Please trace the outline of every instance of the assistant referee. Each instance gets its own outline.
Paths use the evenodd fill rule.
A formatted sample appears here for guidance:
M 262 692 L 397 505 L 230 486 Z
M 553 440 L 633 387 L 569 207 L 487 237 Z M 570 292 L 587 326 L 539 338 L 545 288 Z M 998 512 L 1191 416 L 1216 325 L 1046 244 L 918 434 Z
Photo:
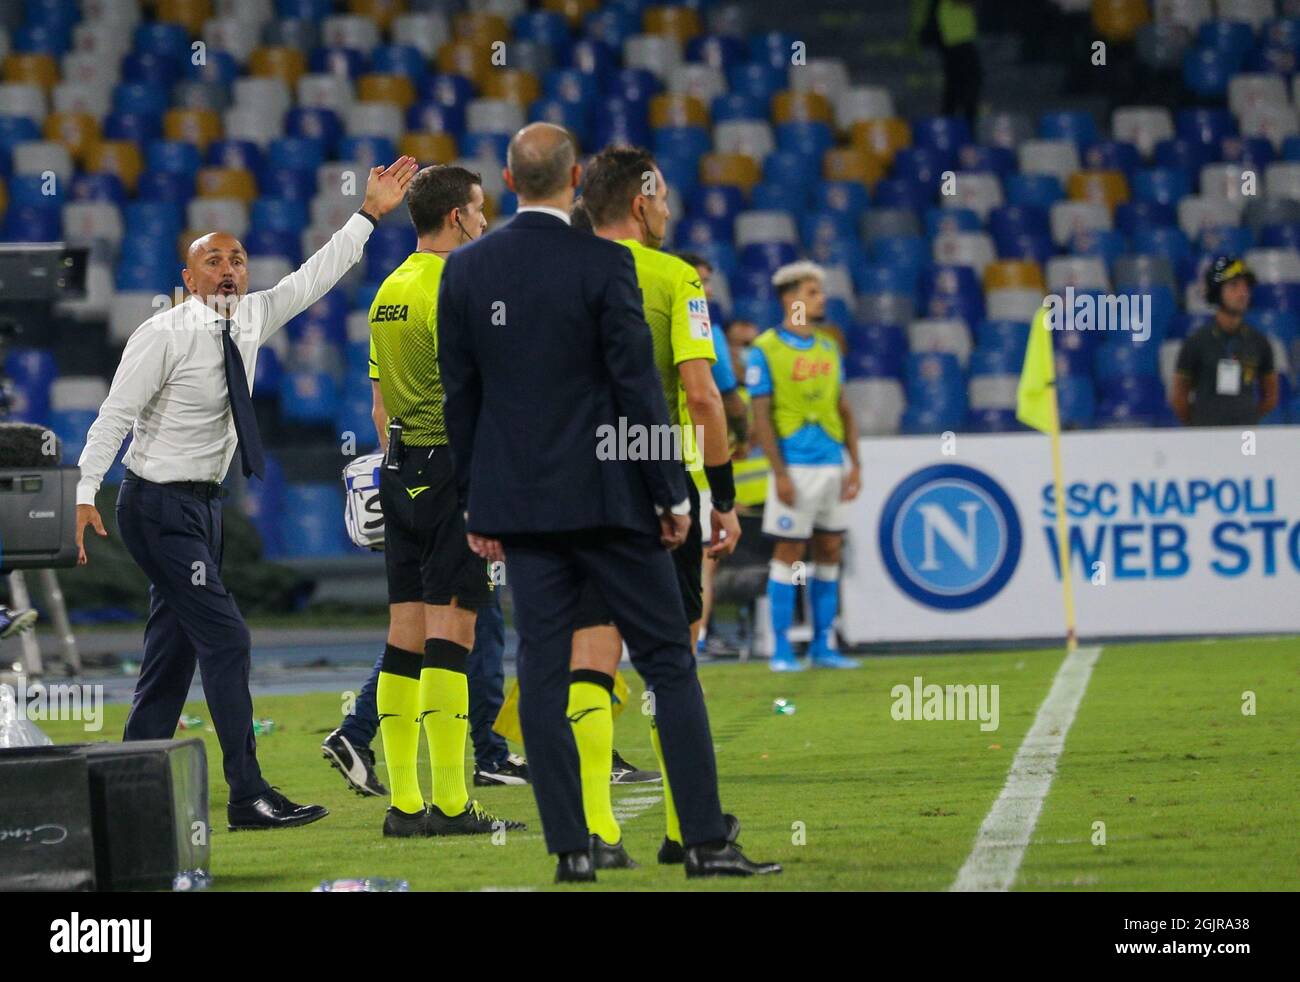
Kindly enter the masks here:
M 383 282 L 370 308 L 371 343 L 370 378 L 378 384 L 390 424 L 380 482 L 380 501 L 385 520 L 385 559 L 390 607 L 390 628 L 377 684 L 377 710 L 391 786 L 391 802 L 382 828 L 385 836 L 477 834 L 525 826 L 493 817 L 467 795 L 464 764 L 469 722 L 468 656 L 474 644 L 476 610 L 494 603 L 493 583 L 487 563 L 470 551 L 456 487 L 444 416 L 444 393 L 438 364 L 437 298 L 446 255 L 482 234 L 486 227 L 480 176 L 458 165 L 422 168 L 411 183 L 406 202 L 418 237 L 416 250 Z M 421 729 L 427 739 L 432 772 L 432 802 L 426 809 L 416 771 Z

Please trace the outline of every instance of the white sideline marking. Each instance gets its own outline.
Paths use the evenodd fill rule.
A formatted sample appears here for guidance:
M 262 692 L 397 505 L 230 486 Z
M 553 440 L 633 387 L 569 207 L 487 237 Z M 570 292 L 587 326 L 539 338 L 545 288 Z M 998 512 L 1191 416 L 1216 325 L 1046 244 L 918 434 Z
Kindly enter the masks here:
M 634 794 L 617 799 L 614 803 L 613 811 L 615 819 L 621 824 L 634 819 L 662 800 L 662 794 Z
M 1002 790 L 978 831 L 973 848 L 951 887 L 951 891 L 1008 891 L 1014 881 L 1056 771 L 1056 765 L 1102 647 L 1079 647 L 1063 660 L 1054 681 L 1012 763 Z

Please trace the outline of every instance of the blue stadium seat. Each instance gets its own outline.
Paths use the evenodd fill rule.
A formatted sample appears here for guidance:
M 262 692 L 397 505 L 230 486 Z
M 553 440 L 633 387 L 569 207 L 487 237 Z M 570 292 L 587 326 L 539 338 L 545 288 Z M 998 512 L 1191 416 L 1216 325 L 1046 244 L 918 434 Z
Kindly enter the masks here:
M 288 136 L 274 139 L 269 143 L 266 156 L 266 166 L 272 168 L 282 168 L 304 172 L 313 173 L 326 161 L 326 143 L 323 139 L 301 136 Z
M 228 51 L 209 48 L 201 64 L 195 64 L 193 59 L 187 59 L 183 65 L 187 80 L 212 83 L 224 88 L 231 86 L 239 74 L 240 66 L 234 55 Z
M 723 239 L 730 240 L 732 236 L 732 221 L 724 216 L 711 216 L 699 214 L 689 214 L 675 224 L 673 232 L 674 241 L 681 244 L 682 248 L 694 248 L 699 245 Z
M 1038 131 L 1039 137 L 1044 139 L 1069 140 L 1080 150 L 1097 140 L 1098 135 L 1095 121 L 1091 112 L 1079 110 L 1056 110 L 1044 112 L 1040 117 Z
M 258 351 L 254 376 L 253 399 L 260 401 L 278 401 L 280 387 L 283 375 L 283 367 L 274 347 L 264 344 Z
M 590 145 L 590 129 L 591 107 L 585 104 L 565 101 L 553 98 L 541 98 L 530 104 L 528 111 L 528 120 L 550 122 L 567 128 L 574 133 L 580 145 L 584 147 Z
M 733 221 L 736 214 L 746 208 L 745 194 L 739 187 L 725 185 L 700 187 L 692 194 L 688 202 L 687 211 L 689 215 L 697 215 L 713 219 L 723 219 L 729 223 Z M 730 230 L 726 236 L 730 239 Z
M 925 214 L 925 222 L 926 236 L 931 239 L 938 235 L 951 232 L 978 232 L 983 230 L 983 224 L 978 213 L 968 208 L 935 206 L 928 209 Z
M 799 256 L 794 246 L 788 243 L 770 242 L 772 243 L 751 243 L 742 247 L 739 252 L 742 275 L 750 271 L 758 272 L 768 278 L 779 268 L 794 261 Z
M 39 23 L 29 22 L 18 28 L 13 35 L 13 47 L 16 52 L 36 54 L 48 54 L 57 57 L 67 53 L 71 46 L 71 24 L 55 22 Z
M 600 90 L 606 89 L 617 67 L 619 58 L 616 49 L 604 41 L 591 37 L 576 40 L 570 48 L 568 62 L 570 67 L 596 78 Z
M 404 76 L 409 78 L 416 85 L 426 74 L 425 61 L 420 51 L 415 47 L 408 45 L 380 45 L 370 52 L 371 72 Z
M 1006 178 L 1004 185 L 1005 197 L 1009 205 L 1034 206 L 1046 209 L 1056 202 L 1064 199 L 1065 193 L 1060 181 L 1054 174 L 1013 174 Z
M 905 178 L 890 178 L 879 181 L 875 186 L 873 204 L 883 208 L 907 208 L 918 214 L 923 212 L 930 204 L 934 196 L 923 186 L 913 180 Z
M 1082 375 L 1070 375 L 1058 378 L 1057 386 L 1060 420 L 1063 428 L 1086 428 L 1092 426 L 1096 410 L 1096 398 L 1092 378 Z
M 1136 146 L 1130 143 L 1110 140 L 1099 140 L 1089 143 L 1081 154 L 1081 163 L 1084 169 L 1101 170 L 1117 170 L 1122 172 L 1131 184 L 1134 175 L 1142 165 L 1141 155 Z
M 663 85 L 655 74 L 645 69 L 624 68 L 618 71 L 613 77 L 610 89 L 607 94 L 621 98 L 631 102 L 647 105 L 652 97 L 663 90 Z
M 550 48 L 563 60 L 567 60 L 567 48 L 571 41 L 570 31 L 564 15 L 553 11 L 533 11 L 520 14 L 511 22 L 515 39 L 536 41 Z
M 812 249 L 819 243 L 842 239 L 849 240 L 857 236 L 853 217 L 840 212 L 805 212 L 798 215 L 801 240 L 806 248 Z
M 147 169 L 154 171 L 184 174 L 193 179 L 202 163 L 198 145 L 185 141 L 157 140 L 150 142 L 145 151 L 145 165 Z
M 978 274 L 971 266 L 935 265 L 923 270 L 921 280 L 922 308 L 926 317 L 961 317 L 970 326 L 984 318 L 984 297 Z
M 127 204 L 123 210 L 123 223 L 129 234 L 136 233 L 146 238 L 170 241 L 179 236 L 184 226 L 184 219 L 181 210 L 173 201 L 145 201 L 137 200 Z
M 733 67 L 746 61 L 748 54 L 745 42 L 731 36 L 714 34 L 696 36 L 688 41 L 685 50 L 686 61 L 712 65 L 725 73 Z
M 1253 326 L 1276 337 L 1289 347 L 1300 335 L 1300 312 L 1290 309 L 1252 309 L 1247 314 L 1245 319 Z
M 808 207 L 809 184 L 804 183 L 781 181 L 764 181 L 753 188 L 752 195 L 752 205 L 754 209 L 800 212 Z
M 603 146 L 613 143 L 624 143 L 639 146 L 647 146 L 650 142 L 650 132 L 646 104 L 618 98 L 605 98 L 598 106 L 593 126 L 593 146 Z
M 457 138 L 464 133 L 466 127 L 465 110 L 464 105 L 448 105 L 432 100 L 427 100 L 412 106 L 407 113 L 406 123 L 409 130 L 426 130 L 432 132 L 445 132 Z
M 301 245 L 300 232 L 261 228 L 249 230 L 242 240 L 249 256 L 280 256 L 286 258 L 295 267 L 301 263 Z
M 899 431 L 901 435 L 926 435 L 961 430 L 965 417 L 965 406 L 951 406 L 936 407 L 926 404 L 909 402 L 900 418 Z
M 732 92 L 751 97 L 764 106 L 769 105 L 772 96 L 786 88 L 786 71 L 788 62 L 784 61 L 778 66 L 762 61 L 752 61 L 734 66 L 727 71 L 729 87 Z
M 1154 377 L 1158 375 L 1157 353 L 1158 345 L 1150 342 L 1140 343 L 1127 335 L 1107 335 L 1104 341 L 1096 346 L 1094 353 L 1094 374 L 1098 381 L 1105 383 L 1125 377 L 1147 376 Z
M 254 141 L 235 139 L 217 139 L 210 144 L 204 159 L 205 165 L 227 168 L 247 170 L 255 175 L 262 169 L 262 151 Z
M 675 150 L 661 152 L 656 150 L 655 155 L 660 171 L 671 188 L 676 187 L 682 198 L 689 198 L 699 185 L 698 159 L 696 155 Z
M 188 202 L 195 194 L 195 175 L 174 172 L 149 170 L 140 177 L 137 187 L 137 193 L 140 198 L 169 201 L 181 203 Z
M 1207 313 L 1198 314 L 1178 312 L 1171 319 L 1167 329 L 1166 339 L 1180 339 L 1189 335 L 1209 321 L 1213 316 Z M 1254 324 L 1254 319 L 1260 312 L 1252 311 L 1249 316 Z
M 601 95 L 598 79 L 592 75 L 574 68 L 558 68 L 548 70 L 543 77 L 543 92 L 547 97 L 587 106 L 595 105 Z M 628 100 L 647 102 L 648 98 L 644 100 Z
M 708 132 L 704 128 L 687 126 L 659 127 L 653 131 L 653 150 L 656 156 L 680 155 L 697 159 L 711 150 L 711 140 Z
M 1013 348 L 1003 347 L 987 347 L 979 346 L 972 351 L 970 365 L 970 376 L 1019 374 L 1023 366 L 1024 353 Z
M 1254 32 L 1249 23 L 1220 19 L 1211 19 L 1201 24 L 1197 34 L 1197 43 L 1200 47 L 1213 49 L 1223 55 L 1234 69 L 1240 67 L 1247 55 L 1256 45 Z
M 1115 377 L 1101 382 L 1101 398 L 1097 406 L 1095 421 L 1099 426 L 1153 426 L 1162 422 L 1168 415 L 1164 391 L 1159 379 L 1153 375 Z
M 130 141 L 144 146 L 153 140 L 161 138 L 162 130 L 162 115 L 156 111 L 112 111 L 104 118 L 103 131 L 105 139 Z
M 1225 162 L 1239 163 L 1245 167 L 1252 167 L 1262 172 L 1265 167 L 1277 158 L 1271 140 L 1261 137 L 1225 136 L 1219 144 L 1219 157 Z
M 775 127 L 776 142 L 779 149 L 793 152 L 814 158 L 819 161 L 824 153 L 834 145 L 834 135 L 830 126 L 825 123 L 814 121 L 803 122 L 793 121 L 779 124 Z M 817 170 L 815 166 L 813 180 Z
M 1261 247 L 1274 248 L 1285 248 L 1300 249 L 1300 223 L 1291 222 L 1266 225 L 1259 229 L 1259 243 Z
M 182 77 L 184 61 L 153 52 L 129 53 L 121 62 L 121 76 L 124 82 L 129 83 L 151 85 L 167 90 Z
M 711 117 L 714 123 L 733 121 L 766 121 L 767 115 L 766 106 L 755 97 L 744 93 L 725 93 L 713 98 L 710 109 Z
M 38 141 L 42 139 L 42 135 L 40 127 L 35 120 L 28 117 L 5 115 L 0 115 L 0 148 L 10 148 L 16 143 L 31 141 Z
M 1117 257 L 1125 252 L 1128 246 L 1122 231 L 1102 229 L 1083 229 L 1076 232 L 1070 242 L 1070 253 L 1081 256 L 1099 256 L 1109 266 Z
M 1161 140 L 1156 144 L 1153 160 L 1157 167 L 1181 170 L 1190 175 L 1199 175 L 1201 169 L 1205 164 L 1217 161 L 1219 144 L 1206 144 L 1184 137 L 1175 137 Z
M 620 51 L 625 39 L 638 31 L 640 27 L 640 18 L 632 11 L 619 6 L 606 6 L 588 14 L 584 21 L 584 29 L 589 36 L 596 38 Z
M 733 320 L 750 320 L 762 330 L 779 326 L 783 320 L 783 312 L 779 301 L 772 297 L 745 296 L 736 298 L 734 303 Z
M 280 513 L 281 545 L 284 555 L 302 558 L 324 558 L 347 553 L 351 548 L 342 519 L 344 500 L 341 484 L 336 481 L 329 483 L 287 483 L 283 491 L 283 506 Z
M 259 176 L 259 186 L 262 196 L 308 202 L 316 195 L 316 174 L 310 170 L 301 170 L 267 165 Z
M 303 423 L 333 423 L 339 399 L 334 379 L 329 373 L 321 372 L 289 371 L 282 376 L 280 386 L 280 406 L 282 416 L 287 420 Z
M 901 267 L 907 270 L 911 278 L 911 291 L 914 291 L 919 278 L 920 269 L 930 261 L 930 250 L 925 240 L 918 236 L 882 236 L 874 240 L 870 246 L 869 256 L 872 261 L 880 264 Z
M 294 107 L 285 114 L 285 135 L 290 138 L 303 138 L 320 142 L 327 152 L 337 144 L 343 133 L 343 126 L 336 111 L 321 107 Z
M 895 178 L 908 179 L 921 186 L 932 196 L 938 193 L 943 171 L 949 166 L 942 153 L 926 147 L 911 147 L 900 149 L 895 155 L 892 173 Z
M 1230 111 L 1221 107 L 1198 107 L 1179 110 L 1175 116 L 1175 131 L 1177 136 L 1216 150 L 1221 146 L 1224 138 L 1236 135 L 1238 131 L 1236 118 Z
M 1290 283 L 1260 283 L 1255 286 L 1252 292 L 1252 305 L 1261 309 L 1274 310 L 1300 311 L 1300 284 Z
M 1173 264 L 1181 263 L 1191 255 L 1191 246 L 1185 234 L 1178 227 L 1139 227 L 1132 236 L 1133 252 L 1164 256 Z
M 934 150 L 941 161 L 950 164 L 955 160 L 959 148 L 973 141 L 970 125 L 965 118 L 953 116 L 926 116 L 913 119 L 911 125 L 913 136 L 913 146 Z
M 1254 246 L 1254 232 L 1250 226 L 1237 226 L 1206 226 L 1201 228 L 1197 246 L 1201 251 L 1227 255 L 1242 255 Z
M 870 206 L 870 198 L 865 186 L 857 182 L 843 181 L 828 181 L 824 180 L 819 182 L 815 190 L 813 206 L 821 210 L 842 211 L 856 217 L 861 215 Z
M 428 75 L 417 86 L 420 101 L 431 101 L 442 105 L 463 107 L 478 94 L 471 80 L 461 75 L 437 73 Z
M 860 293 L 898 293 L 914 299 L 917 298 L 921 275 L 921 266 L 892 261 L 877 261 L 869 264 L 860 271 L 861 281 L 858 285 Z
M 762 173 L 764 182 L 776 184 L 794 184 L 802 188 L 806 197 L 809 188 L 818 180 L 820 167 L 818 158 L 796 151 L 782 149 L 770 154 L 763 160 Z
M 147 114 L 161 117 L 168 107 L 167 90 L 148 84 L 123 82 L 114 87 L 112 97 L 112 108 L 115 112 Z
M 1003 180 L 1017 172 L 1018 164 L 1015 152 L 1007 147 L 976 144 L 965 144 L 958 149 L 957 164 L 961 170 L 973 172 L 989 172 L 995 174 Z
M 1119 204 L 1116 208 L 1114 218 L 1116 228 L 1126 236 L 1133 236 L 1140 227 L 1177 227 L 1177 209 L 1172 205 L 1149 200 L 1138 200 Z
M 343 138 L 339 142 L 337 153 L 339 160 L 358 162 L 367 166 L 385 165 L 392 162 L 397 156 L 396 146 L 392 140 L 386 137 L 369 135 L 358 135 Z M 495 134 L 477 134 L 481 137 L 489 137 Z M 469 150 L 461 149 L 468 155 L 473 155 Z
M 140 53 L 151 53 L 178 63 L 188 60 L 190 55 L 190 39 L 188 31 L 180 24 L 157 21 L 140 23 L 136 28 L 133 35 L 133 51 Z
M 69 196 L 70 201 L 92 201 L 107 202 L 119 205 L 125 204 L 127 196 L 121 180 L 117 175 L 104 173 L 79 173 L 73 178 Z
M 40 242 L 57 241 L 62 238 L 61 212 L 56 208 L 27 204 L 14 204 L 5 212 L 3 225 L 0 229 L 0 239 L 7 242 L 33 241 Z
M 1184 56 L 1182 77 L 1185 85 L 1196 96 L 1203 99 L 1216 99 L 1225 95 L 1229 79 L 1233 73 L 1235 66 L 1233 58 L 1213 48 L 1195 47 L 1188 50 Z
M 48 414 L 48 425 L 62 444 L 62 454 L 65 464 L 75 464 L 84 448 L 87 434 L 98 415 L 96 409 L 51 409 Z
M 354 80 L 365 70 L 366 56 L 364 52 L 355 49 L 340 47 L 316 47 L 309 55 L 309 69 L 314 73 L 339 75 Z M 464 79 L 465 83 L 472 85 L 468 79 Z
M 800 38 L 791 33 L 782 31 L 769 31 L 751 36 L 749 40 L 749 55 L 752 61 L 783 70 L 790 64 L 793 49 L 792 45 Z
M 978 433 L 991 433 L 1008 432 L 1026 429 L 1016 418 L 1015 410 L 1004 408 L 984 408 L 968 411 L 964 424 L 964 429 Z

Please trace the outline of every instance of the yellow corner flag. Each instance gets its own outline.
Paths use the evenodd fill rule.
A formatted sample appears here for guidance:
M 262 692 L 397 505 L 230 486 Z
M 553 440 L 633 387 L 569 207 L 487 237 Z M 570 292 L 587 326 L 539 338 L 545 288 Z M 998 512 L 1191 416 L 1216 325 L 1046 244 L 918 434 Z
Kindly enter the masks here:
M 1059 432 L 1059 419 L 1055 387 L 1055 374 L 1052 339 L 1048 324 L 1048 307 L 1040 306 L 1031 323 L 1027 348 L 1017 393 L 1017 419 L 1026 425 L 1048 434 Z
M 1067 650 L 1075 650 L 1077 639 L 1065 502 L 1058 403 L 1051 332 L 1048 320 L 1049 308 L 1044 304 L 1038 309 L 1031 322 L 1025 358 L 1017 393 L 1017 419 L 1026 425 L 1048 434 L 1051 439 L 1056 520 L 1057 558 L 1062 584 L 1065 613 Z

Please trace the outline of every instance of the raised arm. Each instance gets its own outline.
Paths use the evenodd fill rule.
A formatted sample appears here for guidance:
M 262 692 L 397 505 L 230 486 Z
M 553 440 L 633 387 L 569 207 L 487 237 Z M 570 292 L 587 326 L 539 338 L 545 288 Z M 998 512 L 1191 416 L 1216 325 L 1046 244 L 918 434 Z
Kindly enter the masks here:
M 412 157 L 400 157 L 391 166 L 372 168 L 369 175 L 364 202 L 358 214 L 352 216 L 332 238 L 297 269 L 268 290 L 250 295 L 243 301 L 258 304 L 259 343 L 264 343 L 278 329 L 327 293 L 361 257 L 365 244 L 378 221 L 401 202 L 407 186 L 418 169 L 418 163 Z

